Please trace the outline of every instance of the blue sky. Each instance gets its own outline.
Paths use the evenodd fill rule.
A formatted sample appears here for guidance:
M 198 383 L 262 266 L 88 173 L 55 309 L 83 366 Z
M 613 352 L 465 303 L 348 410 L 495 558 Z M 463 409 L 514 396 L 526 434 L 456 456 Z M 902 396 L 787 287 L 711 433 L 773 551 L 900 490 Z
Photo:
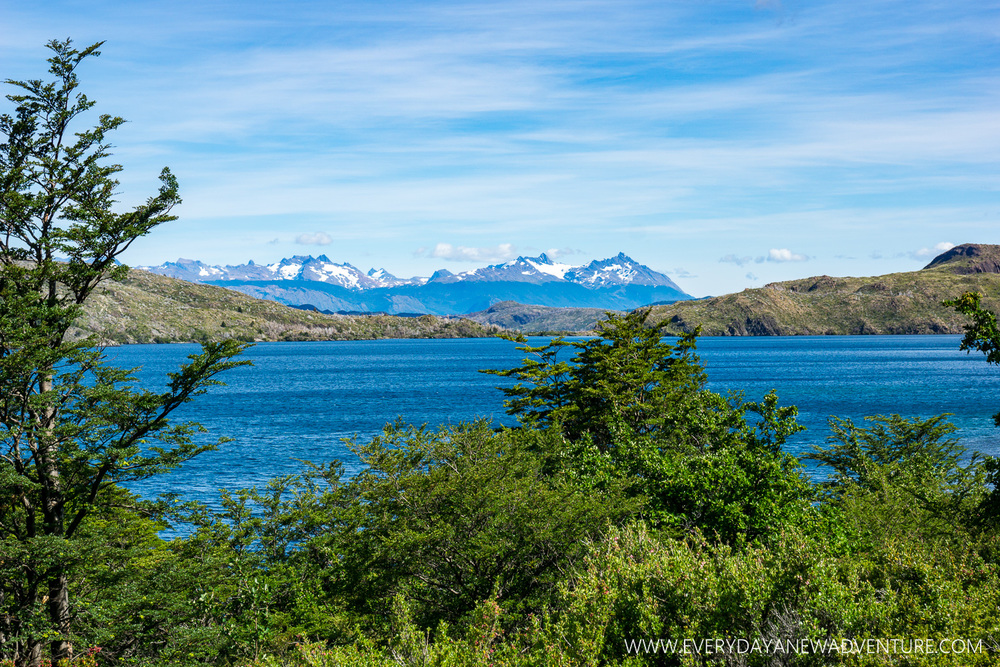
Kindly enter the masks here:
M 115 160 L 123 164 L 122 203 L 137 203 L 153 193 L 160 168 L 169 165 L 182 183 L 180 218 L 135 244 L 124 259 L 131 264 L 156 264 L 183 256 L 220 264 L 273 261 L 296 254 L 317 254 L 409 278 L 441 268 L 457 271 L 551 251 L 568 264 L 624 253 L 672 277 L 692 295 L 717 294 L 808 275 L 872 275 L 919 268 L 949 243 L 1000 243 L 1000 7 L 996 0 L 815 1 L 782 0 L 418 2 L 44 1 L 31 3 L 0 0 L 0 73 L 4 79 L 44 78 L 47 40 L 70 37 L 80 46 L 106 39 L 101 55 L 81 68 L 82 89 L 99 103 L 94 111 L 120 115 L 131 121 L 114 135 Z

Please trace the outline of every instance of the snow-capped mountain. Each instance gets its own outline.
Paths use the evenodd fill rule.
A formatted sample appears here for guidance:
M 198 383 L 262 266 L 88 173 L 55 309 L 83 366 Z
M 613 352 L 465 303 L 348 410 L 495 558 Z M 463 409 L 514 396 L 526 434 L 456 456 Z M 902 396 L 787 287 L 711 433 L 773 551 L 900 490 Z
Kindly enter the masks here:
M 393 287 L 402 285 L 421 284 L 426 283 L 427 278 L 420 278 L 400 279 L 386 271 L 384 268 L 376 269 L 372 268 L 366 275 L 371 280 L 375 287 Z
M 307 304 L 328 310 L 403 312 L 425 312 L 442 315 L 467 313 L 482 310 L 497 302 L 510 300 L 535 305 L 629 309 L 653 302 L 691 299 L 668 277 L 620 253 L 614 257 L 577 266 L 554 261 L 545 254 L 534 257 L 525 257 L 456 274 L 444 269 L 436 271 L 428 278 L 401 279 L 382 269 L 372 269 L 365 273 L 348 263 L 335 263 L 326 256 L 294 256 L 266 266 L 252 262 L 237 266 L 210 266 L 199 261 L 183 259 L 153 267 L 138 267 L 152 272 L 194 282 L 205 282 L 227 287 L 255 296 L 293 305 Z
M 595 260 L 584 266 L 575 266 L 553 261 L 544 253 L 535 258 L 519 257 L 515 260 L 458 274 L 438 271 L 428 282 L 491 281 L 503 281 L 541 283 L 562 281 L 595 288 L 617 285 L 632 285 L 665 286 L 680 289 L 670 278 L 634 261 L 623 253 L 605 260 Z
M 669 277 L 635 261 L 620 252 L 616 257 L 603 260 L 594 260 L 585 266 L 572 269 L 565 274 L 565 280 L 583 285 L 597 286 L 625 285 L 630 284 L 634 285 L 665 286 L 680 289 Z
M 430 278 L 400 279 L 383 269 L 372 269 L 365 273 L 348 263 L 336 264 L 326 256 L 294 256 L 269 265 L 256 264 L 252 261 L 240 266 L 211 266 L 195 260 L 182 259 L 153 267 L 138 267 L 151 272 L 195 282 L 299 280 L 322 282 L 356 290 L 433 283 L 445 284 L 468 281 L 481 282 L 499 282 L 503 281 L 537 283 L 564 281 L 590 287 L 633 284 L 679 288 L 670 278 L 634 261 L 623 253 L 605 260 L 595 260 L 584 266 L 577 266 L 553 261 L 544 253 L 537 257 L 521 257 L 502 264 L 492 265 L 456 274 L 444 269 L 436 271 Z
M 428 282 L 451 283 L 466 281 L 504 281 L 538 283 L 557 281 L 563 280 L 565 275 L 574 268 L 570 265 L 553 262 L 545 253 L 536 258 L 529 258 L 521 257 L 502 264 L 498 264 L 456 274 L 450 272 L 446 270 L 439 270 L 432 275 Z
M 402 280 L 382 269 L 372 269 L 367 274 L 348 263 L 335 263 L 324 254 L 318 257 L 306 256 L 293 256 L 268 265 L 255 264 L 252 260 L 243 265 L 211 266 L 196 260 L 180 259 L 153 267 L 137 267 L 151 272 L 193 282 L 242 281 L 270 281 L 297 280 L 321 282 L 356 290 L 396 286 L 406 284 L 419 284 L 423 279 Z

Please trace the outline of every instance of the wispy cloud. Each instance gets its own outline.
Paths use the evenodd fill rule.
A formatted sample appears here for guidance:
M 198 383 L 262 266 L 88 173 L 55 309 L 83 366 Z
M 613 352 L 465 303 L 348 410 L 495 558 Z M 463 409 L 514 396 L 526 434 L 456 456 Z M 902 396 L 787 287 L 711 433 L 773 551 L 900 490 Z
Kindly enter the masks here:
M 805 255 L 793 252 L 786 248 L 777 249 L 773 248 L 769 250 L 766 260 L 770 262 L 797 262 L 806 261 L 810 258 Z
M 674 270 L 665 272 L 670 276 L 681 279 L 694 279 L 698 277 L 698 276 L 683 268 L 675 268 Z
M 730 254 L 723 257 L 718 260 L 721 263 L 731 263 L 741 267 L 755 260 L 753 257 L 747 256 L 739 256 L 734 254 Z M 762 261 L 761 257 L 758 261 Z
M 924 259 L 938 255 L 955 247 L 955 244 L 948 242 L 940 242 L 931 247 L 925 247 L 908 253 L 906 254 L 914 259 Z
M 806 261 L 809 257 L 802 254 L 793 252 L 786 248 L 773 248 L 769 250 L 767 255 L 761 255 L 755 257 L 744 255 L 729 254 L 717 260 L 721 263 L 730 263 L 740 267 L 750 263 L 776 262 L 780 263 Z
M 324 246 L 332 243 L 332 238 L 326 232 L 317 232 L 313 233 L 304 233 L 297 236 L 294 243 L 301 245 L 313 245 Z
M 550 248 L 544 251 L 547 257 L 551 260 L 561 259 L 569 256 L 583 254 L 583 251 L 569 247 L 565 247 L 563 248 Z
M 423 249 L 422 254 L 428 257 L 450 261 L 473 262 L 504 262 L 515 258 L 517 254 L 515 247 L 509 243 L 504 243 L 491 247 L 478 247 L 456 246 L 446 243 L 439 243 L 429 250 Z

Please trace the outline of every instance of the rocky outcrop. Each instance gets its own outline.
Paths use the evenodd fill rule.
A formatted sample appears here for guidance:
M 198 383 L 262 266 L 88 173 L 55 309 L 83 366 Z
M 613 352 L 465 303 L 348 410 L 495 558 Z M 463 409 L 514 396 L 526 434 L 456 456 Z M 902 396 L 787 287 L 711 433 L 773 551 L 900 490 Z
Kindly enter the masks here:
M 946 267 L 955 273 L 960 274 L 987 273 L 1000 273 L 1000 245 L 974 244 L 962 244 L 947 251 L 938 256 L 924 268 L 929 269 L 940 267 Z

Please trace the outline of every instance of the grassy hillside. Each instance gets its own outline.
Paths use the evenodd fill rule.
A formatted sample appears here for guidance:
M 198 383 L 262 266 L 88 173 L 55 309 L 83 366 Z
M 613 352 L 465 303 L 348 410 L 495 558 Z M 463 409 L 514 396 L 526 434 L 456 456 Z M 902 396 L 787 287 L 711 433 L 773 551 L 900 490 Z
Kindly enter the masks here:
M 95 334 L 105 344 L 196 342 L 234 338 L 247 341 L 320 340 L 345 340 L 391 338 L 437 338 L 482 337 L 494 334 L 494 329 L 465 319 L 429 316 L 406 318 L 386 315 L 356 316 L 331 315 L 294 309 L 271 301 L 259 300 L 225 288 L 192 283 L 132 269 L 122 283 L 105 282 L 95 296 L 91 298 L 74 334 L 80 336 Z
M 489 309 L 470 314 L 465 317 L 485 325 L 494 325 L 528 334 L 550 333 L 555 332 L 586 333 L 594 331 L 597 323 L 606 317 L 607 310 L 599 308 L 554 307 L 522 304 L 511 301 L 503 301 L 493 305 Z
M 1000 245 L 965 244 L 939 256 L 922 270 L 866 278 L 822 276 L 768 284 L 764 287 L 702 300 L 654 307 L 648 320 L 670 335 L 688 332 L 701 325 L 703 335 L 781 335 L 962 333 L 965 321 L 962 316 L 941 305 L 942 301 L 954 298 L 966 291 L 978 291 L 984 295 L 984 306 L 994 310 L 1000 307 Z

